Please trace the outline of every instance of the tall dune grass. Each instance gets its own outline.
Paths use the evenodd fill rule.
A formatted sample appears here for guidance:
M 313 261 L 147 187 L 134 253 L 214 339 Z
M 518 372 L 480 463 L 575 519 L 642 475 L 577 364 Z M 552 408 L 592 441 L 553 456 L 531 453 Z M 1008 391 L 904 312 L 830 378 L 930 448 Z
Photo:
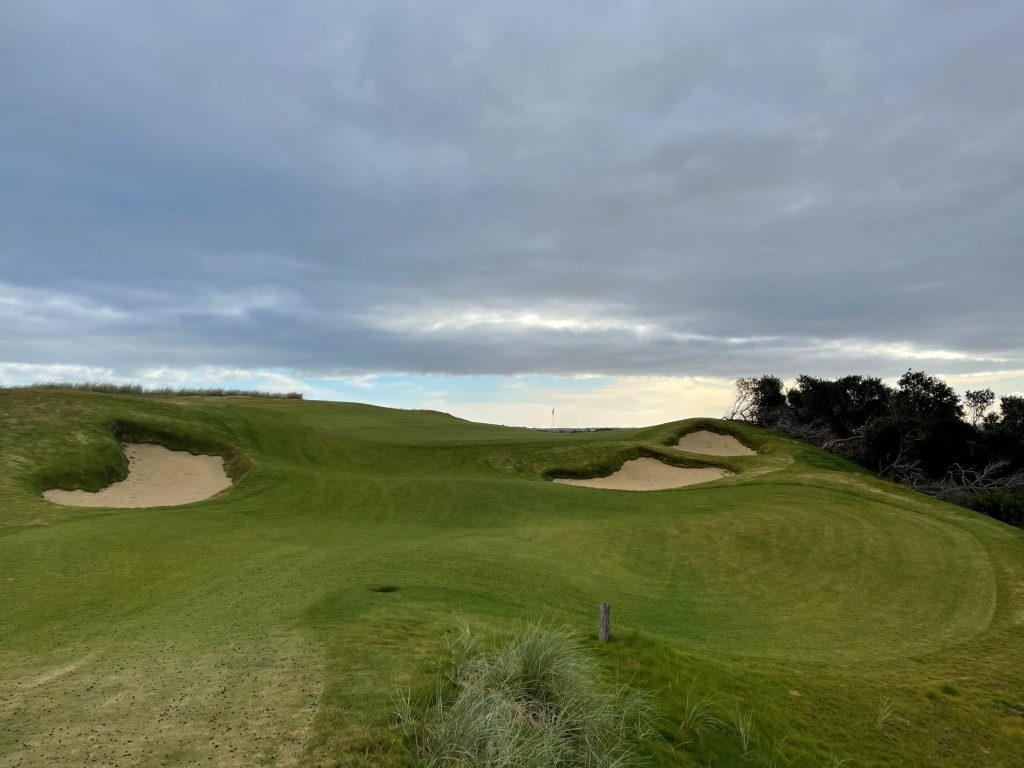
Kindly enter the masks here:
M 464 627 L 449 644 L 448 656 L 438 667 L 435 692 L 425 707 L 417 708 L 407 696 L 398 715 L 407 733 L 413 753 L 413 764 L 422 768 L 450 767 L 467 768 L 623 768 L 639 764 L 638 742 L 651 734 L 649 705 L 645 697 L 622 688 L 606 687 L 596 663 L 587 655 L 579 641 L 564 631 L 533 625 L 506 643 L 490 649 L 482 638 Z

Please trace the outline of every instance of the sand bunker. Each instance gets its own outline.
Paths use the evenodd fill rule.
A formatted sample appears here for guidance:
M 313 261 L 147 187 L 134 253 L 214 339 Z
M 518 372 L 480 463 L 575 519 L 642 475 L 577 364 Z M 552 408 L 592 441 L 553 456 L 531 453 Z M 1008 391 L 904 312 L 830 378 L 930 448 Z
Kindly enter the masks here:
M 740 441 L 733 437 L 704 430 L 701 430 L 684 435 L 677 443 L 677 447 L 689 452 L 707 455 L 726 456 L 736 456 L 757 455 L 755 451 L 744 445 Z
M 207 499 L 232 485 L 225 471 L 223 459 L 218 456 L 195 455 L 182 451 L 172 451 L 159 445 L 143 444 L 128 444 L 124 446 L 129 463 L 128 475 L 125 480 L 113 484 L 95 493 L 84 491 L 47 490 L 43 495 L 49 501 L 66 506 L 135 508 L 183 505 Z
M 656 459 L 644 457 L 625 462 L 620 469 L 609 476 L 585 479 L 554 479 L 555 483 L 605 489 L 637 491 L 649 491 L 671 489 L 709 482 L 732 474 L 722 468 L 683 468 L 666 464 Z

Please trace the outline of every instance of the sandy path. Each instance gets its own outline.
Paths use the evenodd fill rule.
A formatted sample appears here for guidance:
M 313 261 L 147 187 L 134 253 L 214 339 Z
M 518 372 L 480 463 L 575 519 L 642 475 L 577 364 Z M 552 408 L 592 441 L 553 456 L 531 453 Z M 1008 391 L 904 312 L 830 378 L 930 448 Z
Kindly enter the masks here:
M 182 505 L 210 498 L 232 484 L 225 471 L 223 460 L 220 456 L 195 455 L 182 451 L 172 451 L 159 445 L 143 444 L 128 444 L 124 446 L 129 465 L 127 478 L 94 493 L 80 490 L 70 491 L 53 489 L 45 491 L 43 495 L 48 501 L 67 506 L 133 508 Z
M 605 489 L 640 491 L 648 491 L 670 489 L 708 482 L 730 475 L 728 471 L 718 468 L 682 468 L 666 464 L 653 458 L 644 457 L 625 462 L 619 470 L 609 476 L 585 479 L 554 479 L 555 483 Z
M 677 443 L 677 447 L 692 453 L 721 456 L 736 456 L 757 455 L 755 451 L 744 445 L 740 441 L 733 437 L 704 430 L 700 430 L 683 436 Z

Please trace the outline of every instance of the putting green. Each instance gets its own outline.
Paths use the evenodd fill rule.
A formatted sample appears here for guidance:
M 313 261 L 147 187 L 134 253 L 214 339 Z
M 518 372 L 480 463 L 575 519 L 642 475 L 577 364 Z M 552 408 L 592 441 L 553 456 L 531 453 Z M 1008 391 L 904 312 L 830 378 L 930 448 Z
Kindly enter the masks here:
M 501 632 L 538 617 L 592 633 L 599 601 L 612 602 L 616 643 L 595 648 L 615 674 L 657 691 L 668 720 L 682 718 L 684 690 L 690 683 L 729 706 L 754 709 L 765 731 L 788 736 L 786 747 L 796 764 L 823 764 L 830 753 L 868 765 L 976 765 L 1010 765 L 1024 750 L 1024 534 L 986 518 L 891 486 L 834 457 L 756 429 L 717 423 L 757 450 L 757 455 L 712 459 L 734 475 L 709 485 L 643 493 L 593 491 L 549 483 L 550 473 L 602 474 L 641 454 L 688 467 L 695 464 L 674 447 L 683 432 L 707 425 L 706 419 L 635 430 L 566 435 L 474 424 L 432 412 L 398 411 L 359 405 L 246 399 L 136 397 L 34 390 L 0 390 L 0 765 L 88 764 L 398 765 L 401 747 L 389 720 L 398 687 L 425 680 L 445 632 L 459 617 Z M 61 508 L 40 498 L 45 487 L 99 489 L 124 473 L 120 437 L 225 456 L 236 483 L 213 499 L 174 509 Z M 698 748 L 667 735 L 651 756 L 664 765 L 694 765 Z M 895 735 L 877 724 L 880 702 L 891 699 L 901 712 Z M 704 745 L 727 765 L 733 749 L 717 736 Z

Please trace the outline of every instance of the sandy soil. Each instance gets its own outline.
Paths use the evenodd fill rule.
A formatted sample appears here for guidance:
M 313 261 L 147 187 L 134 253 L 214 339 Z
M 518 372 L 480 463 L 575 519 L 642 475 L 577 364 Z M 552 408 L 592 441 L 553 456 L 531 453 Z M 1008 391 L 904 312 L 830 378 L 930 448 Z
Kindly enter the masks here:
M 0 730 L 0 767 L 51 768 L 58 766 L 214 766 L 218 768 L 287 767 L 298 765 L 321 699 L 325 660 L 297 630 L 256 635 L 244 628 L 240 636 L 211 638 L 211 628 L 197 627 L 196 639 L 167 641 L 154 647 L 151 633 L 129 641 L 118 628 L 117 641 L 46 670 L 44 657 L 0 649 L 0 722 L 13 724 L 15 738 Z M 253 597 L 244 585 L 239 591 L 239 602 Z M 100 646 L 108 639 L 96 637 Z
M 232 484 L 225 471 L 223 460 L 220 456 L 193 455 L 183 451 L 172 451 L 159 445 L 143 444 L 127 444 L 124 451 L 130 463 L 127 478 L 94 493 L 84 491 L 46 490 L 43 495 L 48 501 L 67 506 L 133 508 L 182 505 L 210 498 Z
M 692 453 L 721 456 L 737 456 L 756 455 L 755 451 L 744 445 L 734 437 L 719 434 L 703 430 L 684 435 L 677 443 L 677 447 Z
M 619 470 L 609 476 L 586 479 L 554 479 L 555 483 L 605 489 L 640 491 L 648 491 L 670 489 L 708 482 L 730 475 L 728 471 L 718 468 L 684 468 L 672 466 L 652 458 L 644 457 L 625 462 Z

